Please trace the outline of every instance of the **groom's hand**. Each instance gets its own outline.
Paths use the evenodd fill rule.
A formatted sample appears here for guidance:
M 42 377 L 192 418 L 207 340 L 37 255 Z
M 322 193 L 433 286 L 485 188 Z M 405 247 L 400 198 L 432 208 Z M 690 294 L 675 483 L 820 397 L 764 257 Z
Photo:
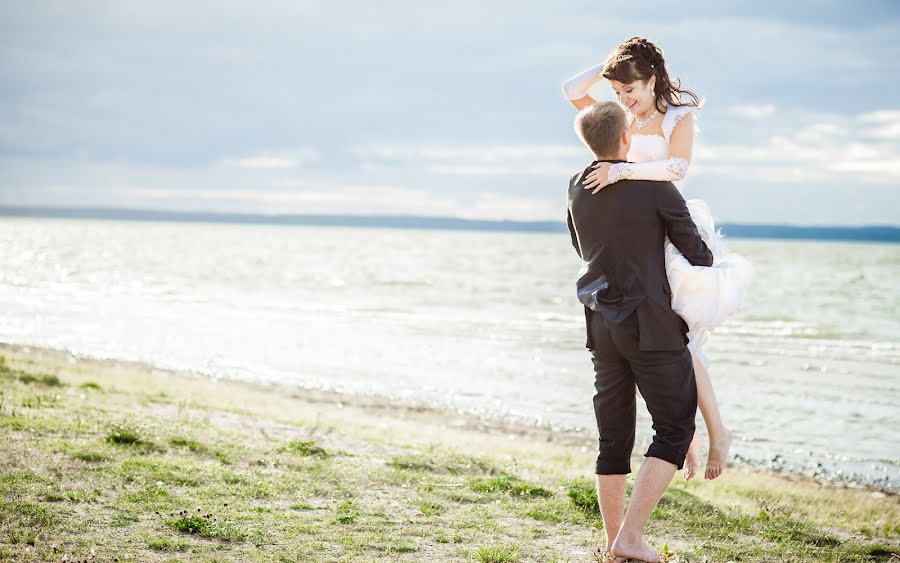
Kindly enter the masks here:
M 611 164 L 607 162 L 600 162 L 593 166 L 593 170 L 585 177 L 584 189 L 593 189 L 592 194 L 595 194 L 605 187 L 609 184 L 608 174 Z

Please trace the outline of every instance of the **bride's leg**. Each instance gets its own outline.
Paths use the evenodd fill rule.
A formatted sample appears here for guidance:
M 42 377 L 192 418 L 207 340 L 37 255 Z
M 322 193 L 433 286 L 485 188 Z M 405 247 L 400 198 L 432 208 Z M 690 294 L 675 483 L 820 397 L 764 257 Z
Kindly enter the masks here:
M 707 428 L 709 439 L 709 449 L 705 474 L 705 478 L 711 480 L 721 475 L 727 464 L 728 456 L 732 440 L 732 434 L 723 424 L 716 397 L 708 371 L 696 354 L 693 361 L 698 394 L 698 405 Z
M 689 447 L 685 460 L 683 468 L 683 472 L 684 478 L 688 481 L 695 477 L 700 465 L 700 443 L 699 432 L 695 431 L 694 436 Z

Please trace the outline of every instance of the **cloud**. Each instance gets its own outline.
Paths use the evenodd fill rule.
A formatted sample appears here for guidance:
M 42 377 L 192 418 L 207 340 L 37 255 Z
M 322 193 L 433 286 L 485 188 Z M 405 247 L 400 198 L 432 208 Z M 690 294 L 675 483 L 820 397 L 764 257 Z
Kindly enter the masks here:
M 874 127 L 869 133 L 872 137 L 889 140 L 896 140 L 900 141 L 900 110 L 884 110 L 861 115 L 859 120 L 863 126 Z
M 791 133 L 771 135 L 760 144 L 716 144 L 700 141 L 695 152 L 695 160 L 691 175 L 717 174 L 725 176 L 740 175 L 761 180 L 794 183 L 821 181 L 836 183 L 841 182 L 900 183 L 900 136 L 893 136 L 893 130 L 900 131 L 900 111 L 885 110 L 847 117 L 838 115 L 819 116 L 818 121 L 795 127 Z
M 530 176 L 565 177 L 583 166 L 590 153 L 578 143 L 569 145 L 528 145 L 438 146 L 414 147 L 379 145 L 359 147 L 353 150 L 354 154 L 367 160 L 367 164 L 385 169 L 395 166 L 405 168 L 416 166 L 431 174 L 453 176 Z
M 304 147 L 293 151 L 285 150 L 270 152 L 263 151 L 251 156 L 222 159 L 222 163 L 229 166 L 235 166 L 243 168 L 260 169 L 274 169 L 295 168 L 302 163 L 311 162 L 318 160 L 320 156 L 317 150 L 309 147 Z

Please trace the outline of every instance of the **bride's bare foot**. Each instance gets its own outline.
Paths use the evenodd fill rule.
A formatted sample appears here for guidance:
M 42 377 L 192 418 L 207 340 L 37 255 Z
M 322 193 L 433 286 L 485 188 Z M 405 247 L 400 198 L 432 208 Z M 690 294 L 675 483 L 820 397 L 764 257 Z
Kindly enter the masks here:
M 683 467 L 683 473 L 685 480 L 689 481 L 695 476 L 700 466 L 700 458 L 699 454 L 700 442 L 696 431 L 688 450 Z
M 646 541 L 642 539 L 636 543 L 629 543 L 619 536 L 613 545 L 612 552 L 614 556 L 626 559 L 650 563 L 662 563 L 657 551 L 652 548 Z
M 719 435 L 715 443 L 711 442 L 705 471 L 705 479 L 710 480 L 715 479 L 723 473 L 726 467 L 732 442 L 732 434 L 727 428 L 723 428 L 723 430 Z

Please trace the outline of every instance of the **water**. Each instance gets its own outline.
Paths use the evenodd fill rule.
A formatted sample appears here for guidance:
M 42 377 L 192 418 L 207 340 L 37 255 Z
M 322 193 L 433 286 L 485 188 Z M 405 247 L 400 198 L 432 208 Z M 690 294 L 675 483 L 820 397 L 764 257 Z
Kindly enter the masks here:
M 596 434 L 592 409 L 593 375 L 584 342 L 583 312 L 573 293 L 579 264 L 566 234 L 544 234 L 301 227 L 291 226 L 5 218 L 0 221 L 0 341 L 65 349 L 92 356 L 136 360 L 223 377 L 272 381 L 356 393 L 378 393 L 413 402 L 435 404 Z M 900 486 L 900 449 L 897 438 L 900 380 L 900 245 L 818 242 L 735 240 L 731 247 L 754 261 L 759 274 L 743 310 L 714 334 L 706 347 L 723 416 L 736 435 L 734 452 L 748 462 L 897 490 Z M 648 417 L 639 418 L 639 439 L 649 439 Z

